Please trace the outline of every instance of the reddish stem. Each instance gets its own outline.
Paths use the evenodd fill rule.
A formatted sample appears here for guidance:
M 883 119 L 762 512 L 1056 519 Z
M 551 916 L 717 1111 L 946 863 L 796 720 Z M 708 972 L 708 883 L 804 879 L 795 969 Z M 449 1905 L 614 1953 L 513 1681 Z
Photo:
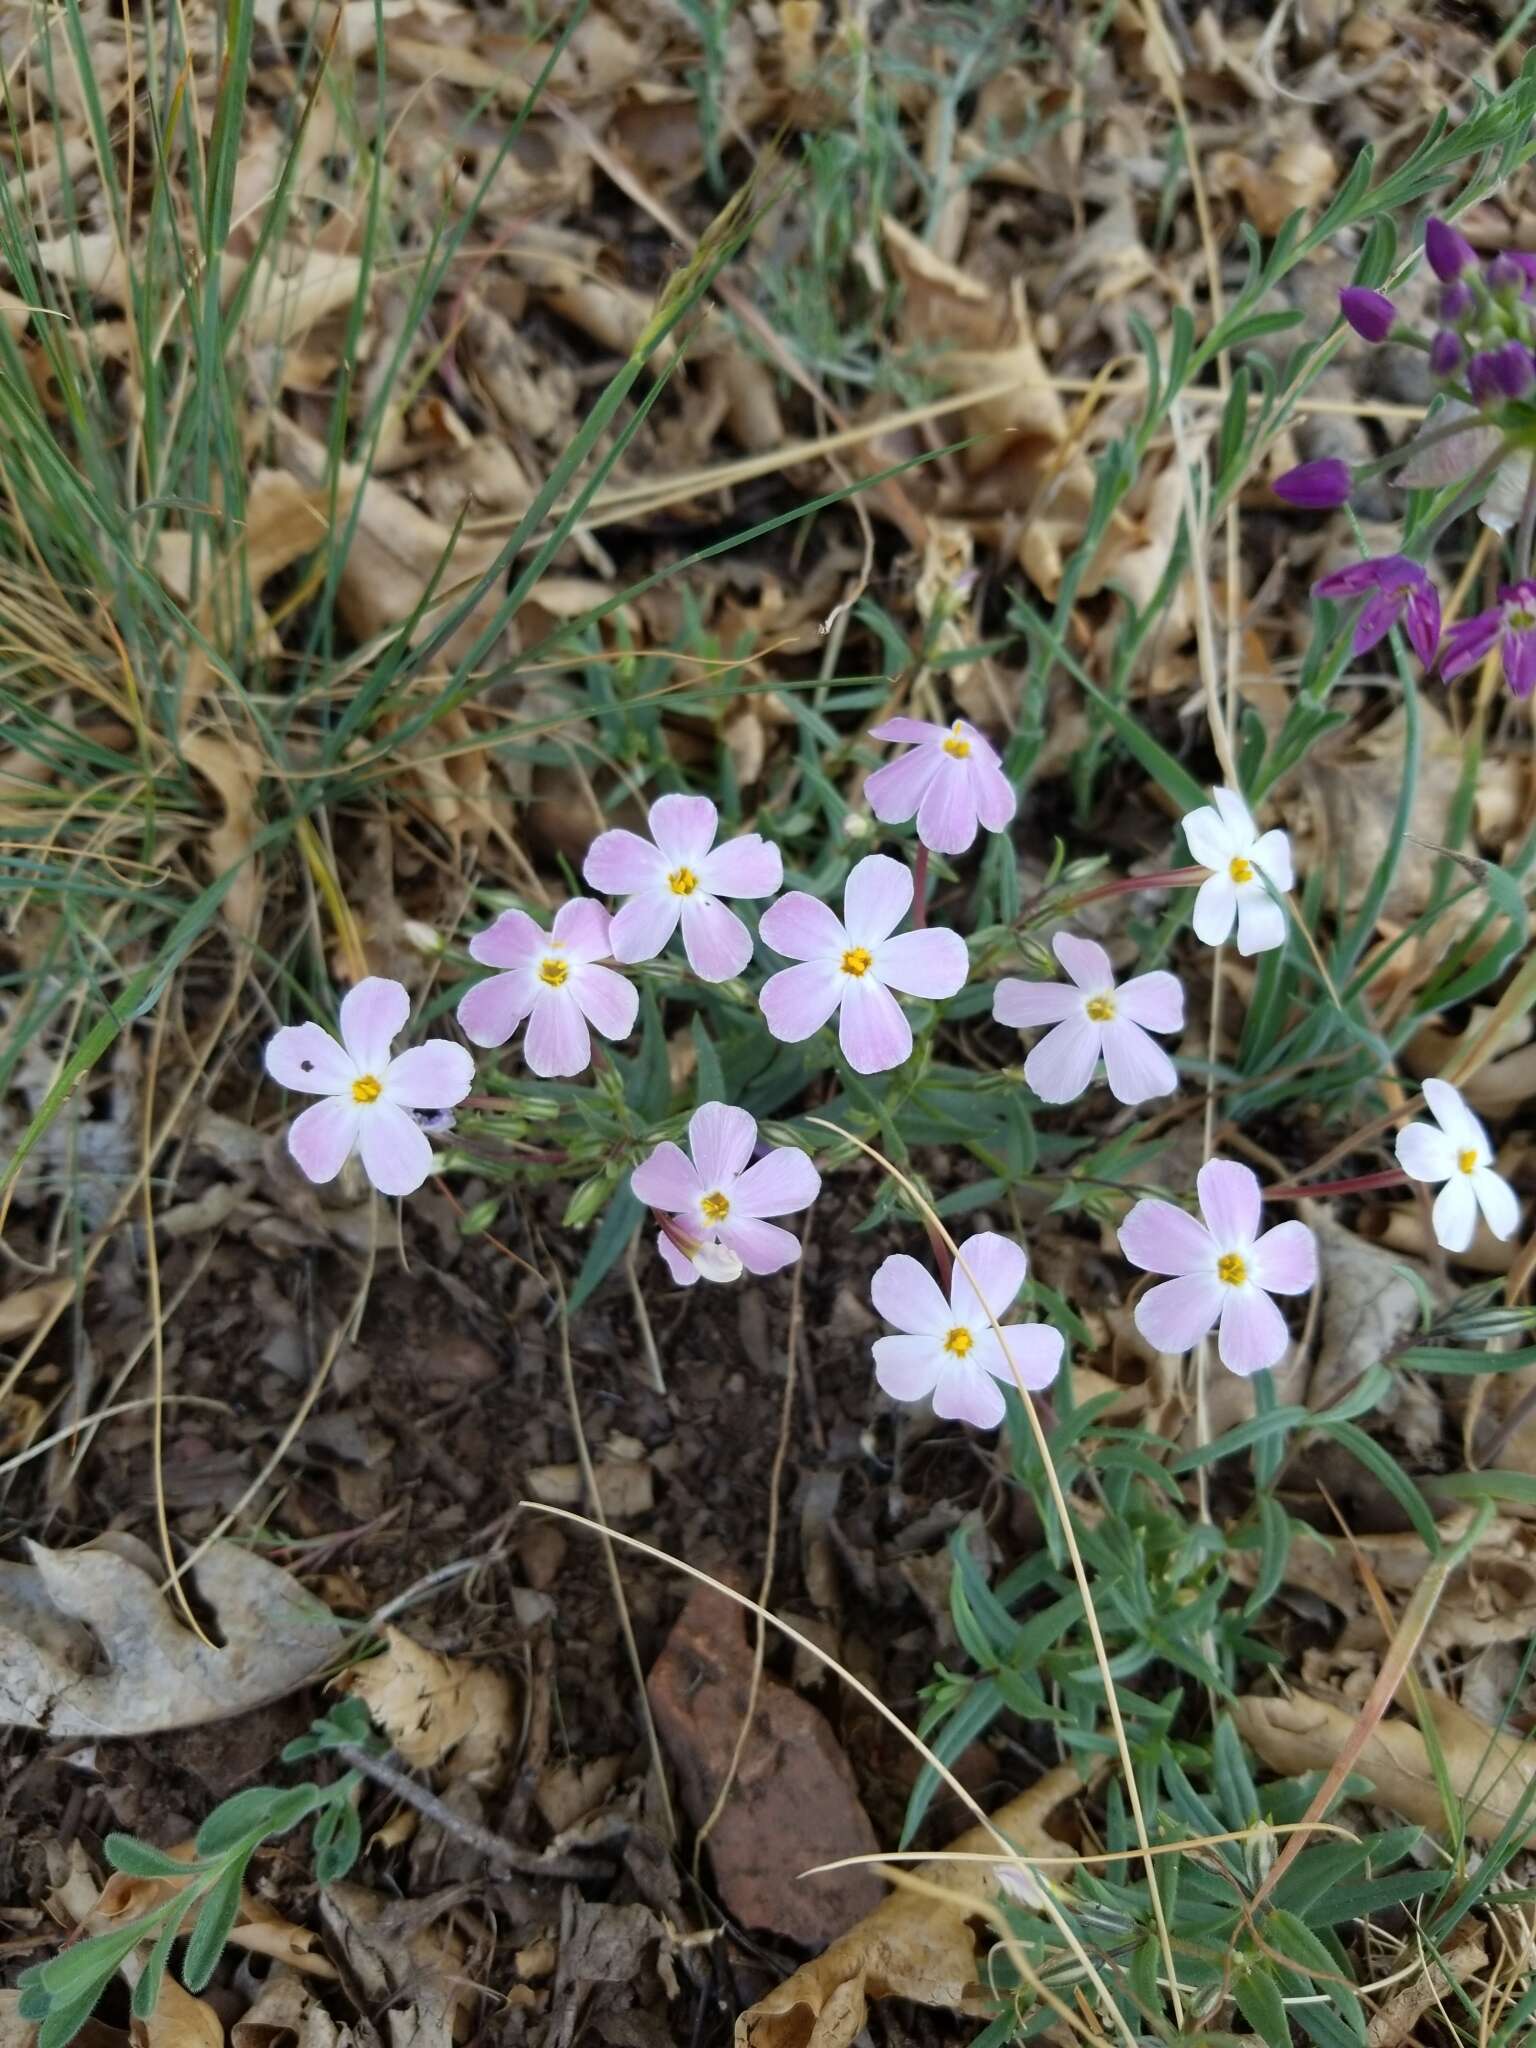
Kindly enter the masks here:
M 912 922 L 914 928 L 923 928 L 926 924 L 926 897 L 929 857 L 929 848 L 920 839 L 917 844 L 913 867 L 914 885 L 914 904 Z
M 1409 1176 L 1399 1169 L 1394 1168 L 1344 1179 L 1300 1185 L 1285 1185 L 1266 1188 L 1263 1192 L 1265 1200 L 1288 1200 L 1369 1192 L 1385 1188 L 1409 1185 Z
M 1204 882 L 1212 871 L 1204 866 L 1193 866 L 1175 870 L 1161 871 L 1150 874 L 1123 876 L 1071 897 L 1068 902 L 1073 908 L 1111 896 L 1154 888 L 1195 887 Z

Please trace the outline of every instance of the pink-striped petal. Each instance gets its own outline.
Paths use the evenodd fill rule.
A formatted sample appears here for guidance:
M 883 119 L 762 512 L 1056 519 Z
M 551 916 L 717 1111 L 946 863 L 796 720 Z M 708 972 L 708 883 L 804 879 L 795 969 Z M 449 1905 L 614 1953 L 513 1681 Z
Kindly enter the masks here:
M 1192 921 L 1195 934 L 1205 945 L 1219 945 L 1227 940 L 1238 912 L 1238 889 L 1224 870 L 1209 876 L 1196 892 Z
M 940 1001 L 954 995 L 964 984 L 970 967 L 966 942 L 958 932 L 937 927 L 897 934 L 874 948 L 874 974 L 882 983 L 905 994 Z
M 1174 1093 L 1179 1085 L 1176 1069 L 1165 1051 L 1140 1026 L 1121 1016 L 1102 1026 L 1102 1048 L 1107 1082 L 1115 1099 L 1130 1107 L 1159 1096 Z
M 1198 1219 L 1167 1201 L 1151 1198 L 1137 1201 L 1120 1225 L 1117 1233 L 1122 1253 L 1130 1262 L 1148 1272 L 1178 1276 L 1213 1272 L 1219 1253 L 1210 1233 Z
M 731 1217 L 721 1225 L 718 1234 L 721 1242 L 738 1257 L 746 1270 L 758 1276 L 765 1276 L 779 1271 L 792 1264 L 801 1256 L 800 1240 L 790 1232 L 771 1222 L 756 1218 L 736 1215 L 734 1208 Z
M 898 1331 L 941 1341 L 955 1323 L 949 1302 L 928 1269 L 907 1254 L 891 1254 L 878 1266 L 871 1282 L 871 1298 L 876 1311 Z
M 873 1345 L 877 1383 L 891 1399 L 914 1403 L 930 1394 L 937 1381 L 945 1355 L 938 1340 L 930 1336 L 899 1335 L 877 1338 Z
M 1287 925 L 1284 909 L 1258 886 L 1254 885 L 1236 890 L 1237 914 L 1237 940 L 1239 953 L 1246 958 L 1285 945 Z
M 299 1115 L 288 1130 L 288 1150 L 300 1169 L 313 1183 L 325 1183 L 336 1177 L 354 1148 L 363 1111 L 349 1096 L 336 1095 L 318 1101 Z
M 911 908 L 914 890 L 912 872 L 902 863 L 882 854 L 863 857 L 850 872 L 845 888 L 843 922 L 852 946 L 875 949 L 892 933 Z
M 1184 1023 L 1184 993 L 1178 978 L 1170 972 L 1156 970 L 1127 980 L 1116 992 L 1116 1015 L 1147 1030 L 1168 1033 L 1182 1031 Z
M 902 1065 L 912 1052 L 913 1040 L 910 1024 L 894 996 L 869 973 L 861 977 L 845 976 L 839 1023 L 839 1042 L 843 1054 L 854 1071 L 864 1075 L 889 1071 Z
M 587 1070 L 591 1059 L 591 1042 L 585 1016 L 570 988 L 541 988 L 533 1002 L 524 1043 L 524 1055 L 531 1070 L 542 1078 L 570 1078 Z
M 1189 1351 L 1215 1325 L 1222 1313 L 1225 1297 L 1232 1292 L 1212 1272 L 1179 1276 L 1153 1287 L 1138 1300 L 1134 1312 L 1134 1324 L 1147 1342 L 1160 1352 L 1177 1354 Z
M 567 989 L 553 993 L 569 993 L 587 1020 L 606 1040 L 617 1041 L 626 1038 L 634 1028 L 639 1006 L 638 992 L 633 984 L 609 967 L 596 964 L 583 964 L 573 971 Z
M 408 1111 L 394 1103 L 381 1100 L 363 1112 L 358 1132 L 358 1148 L 364 1171 L 376 1189 L 387 1196 L 402 1197 L 417 1191 L 432 1170 L 433 1158 L 430 1141 Z
M 742 1174 L 750 1161 L 757 1137 L 757 1123 L 747 1111 L 723 1102 L 706 1102 L 695 1111 L 688 1126 L 689 1146 L 703 1189 L 729 1192 L 731 1184 Z
M 795 1044 L 808 1038 L 825 1025 L 837 1009 L 850 982 L 833 962 L 811 961 L 776 972 L 764 984 L 759 995 L 760 1006 L 771 1035 L 782 1042 Z
M 1316 1238 L 1310 1228 L 1296 1219 L 1275 1226 L 1261 1235 L 1253 1246 L 1249 1267 L 1250 1276 L 1256 1286 L 1268 1292 L 1289 1295 L 1306 1293 L 1316 1284 L 1318 1269 Z
M 267 1072 L 279 1085 L 313 1094 L 348 1094 L 359 1069 L 340 1044 L 317 1023 L 308 1022 L 279 1029 L 266 1045 L 264 1057 Z
M 362 1074 L 378 1076 L 389 1061 L 391 1041 L 404 1029 L 410 1010 L 409 996 L 402 984 L 389 978 L 370 976 L 359 983 L 344 997 L 340 1012 L 340 1033 L 343 1044 Z
M 1284 1357 L 1289 1341 L 1289 1333 L 1283 1314 L 1267 1294 L 1256 1287 L 1227 1288 L 1227 1298 L 1221 1313 L 1218 1340 L 1218 1356 L 1228 1369 L 1244 1378 L 1273 1367 Z
M 793 1147 L 780 1147 L 768 1153 L 743 1173 L 731 1192 L 732 1213 L 751 1218 L 777 1217 L 807 1209 L 820 1195 L 821 1177 L 807 1154 Z
M 959 1245 L 951 1285 L 950 1303 L 955 1322 L 977 1333 L 989 1327 L 989 1319 L 1000 1321 L 1024 1284 L 1027 1271 L 1027 1255 L 1016 1242 L 992 1231 L 973 1234 Z
M 764 942 L 784 957 L 799 961 L 838 960 L 851 943 L 841 919 L 825 904 L 803 891 L 790 891 L 769 906 L 760 919 L 760 934 Z
M 870 737 L 880 742 L 919 745 L 938 743 L 949 736 L 950 728 L 945 725 L 906 716 L 895 716 L 870 730 Z
M 667 1214 L 690 1213 L 705 1188 L 693 1163 L 678 1144 L 663 1140 L 633 1171 L 630 1178 L 631 1191 L 638 1201 Z
M 591 842 L 584 860 L 582 872 L 587 886 L 606 894 L 629 896 L 665 885 L 668 871 L 666 858 L 652 842 L 631 831 L 621 828 L 602 832 Z
M 1051 1384 L 1059 1374 L 1064 1352 L 1064 1340 L 1059 1332 L 1044 1323 L 1006 1325 L 1003 1332 L 1007 1356 L 1012 1359 L 1017 1376 L 1027 1390 L 1038 1391 Z M 1010 1383 L 1016 1383 L 1013 1371 L 1000 1359 L 1001 1371 L 996 1375 Z
M 1109 956 L 1103 947 L 1095 941 L 1065 932 L 1059 932 L 1053 938 L 1052 947 L 1057 959 L 1077 988 L 1085 994 L 1104 994 L 1115 990 L 1115 980 Z
M 492 975 L 468 990 L 458 1005 L 456 1016 L 460 1028 L 473 1044 L 489 1048 L 505 1044 L 530 1012 L 537 983 L 526 965 L 515 970 Z
M 968 1358 L 962 1360 L 946 1356 L 931 1397 L 935 1414 L 943 1418 L 963 1421 L 980 1430 L 998 1427 L 1007 1411 L 999 1383 Z
M 660 798 L 650 809 L 648 823 L 651 834 L 670 867 L 687 865 L 697 870 L 713 845 L 718 828 L 718 810 L 709 798 L 670 793 Z
M 608 938 L 613 958 L 626 965 L 650 960 L 659 955 L 672 937 L 681 916 L 684 901 L 663 882 L 660 887 L 635 895 L 614 914 L 609 927 Z
M 1091 1084 L 1102 1046 L 1103 1027 L 1087 1018 L 1079 1002 L 1074 1011 L 1035 1045 L 1025 1059 L 1024 1076 L 1031 1089 L 1044 1102 L 1059 1104 L 1077 1099 Z
M 553 922 L 552 935 L 568 952 L 573 963 L 598 961 L 611 957 L 611 915 L 605 908 L 589 898 L 578 897 L 565 902 L 557 912 Z
M 1017 793 L 989 747 L 984 754 L 977 746 L 968 762 L 972 799 L 980 822 L 988 831 L 1001 832 L 1012 822 L 1017 810 Z
M 998 983 L 994 992 L 993 1015 L 998 1022 L 1022 1030 L 1060 1022 L 1082 1011 L 1080 992 L 1061 982 L 1033 982 L 1009 977 Z
M 781 849 L 753 833 L 740 836 L 711 851 L 702 863 L 699 873 L 700 886 L 709 893 L 733 899 L 756 899 L 773 895 L 783 884 L 783 866 Z
M 697 1266 L 675 1243 L 663 1230 L 658 1233 L 656 1241 L 657 1249 L 676 1284 L 682 1287 L 690 1287 L 696 1284 L 701 1277 Z
M 523 966 L 546 950 L 548 942 L 546 933 L 525 911 L 509 909 L 499 914 L 493 925 L 472 937 L 468 949 L 472 958 L 480 964 L 506 969 L 514 969 Z
M 974 841 L 979 825 L 973 781 L 968 771 L 969 763 L 940 753 L 938 768 L 923 797 L 917 813 L 917 833 L 920 840 L 933 851 L 952 856 L 966 853 Z
M 930 787 L 939 773 L 943 757 L 936 747 L 921 744 L 906 754 L 881 766 L 865 777 L 863 794 L 875 816 L 885 823 L 902 823 L 916 815 Z
M 445 1109 L 460 1103 L 474 1085 L 474 1061 L 468 1050 L 446 1039 L 435 1039 L 406 1050 L 392 1060 L 382 1077 L 384 1099 L 408 1109 Z
M 1238 1162 L 1213 1159 L 1201 1167 L 1197 1175 L 1197 1192 L 1204 1220 L 1219 1251 L 1240 1245 L 1251 1245 L 1259 1233 L 1262 1199 L 1257 1175 L 1248 1167 Z
M 682 900 L 682 924 L 684 948 L 691 968 L 704 981 L 717 983 L 729 980 L 743 972 L 753 956 L 753 935 L 737 914 L 716 898 L 695 893 Z

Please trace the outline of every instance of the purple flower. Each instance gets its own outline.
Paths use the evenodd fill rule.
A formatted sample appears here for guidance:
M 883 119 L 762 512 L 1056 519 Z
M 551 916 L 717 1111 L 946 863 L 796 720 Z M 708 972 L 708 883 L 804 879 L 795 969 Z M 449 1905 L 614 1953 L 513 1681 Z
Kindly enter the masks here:
M 1454 1253 L 1464 1252 L 1472 1243 L 1479 1209 L 1494 1236 L 1505 1241 L 1519 1228 L 1520 1202 L 1508 1182 L 1493 1169 L 1493 1151 L 1481 1122 L 1467 1107 L 1457 1089 L 1441 1079 L 1425 1080 L 1422 1091 L 1436 1123 L 1414 1122 L 1398 1133 L 1395 1150 L 1400 1167 L 1412 1179 L 1429 1183 L 1445 1182 L 1432 1208 L 1432 1227 L 1438 1244 Z
M 878 1384 L 896 1401 L 915 1401 L 930 1395 L 935 1414 L 988 1429 L 1003 1421 L 1005 1405 L 999 1383 L 1039 1390 L 1050 1384 L 1059 1371 L 1064 1345 L 1060 1333 L 1045 1325 L 1005 1325 L 1001 1341 L 995 1329 L 1026 1279 L 1027 1259 L 1021 1246 L 995 1233 L 976 1233 L 959 1245 L 948 1300 L 926 1267 L 905 1253 L 887 1257 L 874 1274 L 870 1293 L 877 1311 L 902 1334 L 878 1338 L 873 1346 Z
M 1351 495 L 1352 479 L 1348 465 L 1339 458 L 1326 458 L 1301 464 L 1277 477 L 1272 486 L 1274 494 L 1286 502 L 1304 509 L 1325 510 L 1343 505 Z
M 911 742 L 911 750 L 868 775 L 863 791 L 876 816 L 884 823 L 901 823 L 916 815 L 918 838 L 934 852 L 959 855 L 971 847 L 979 824 L 991 831 L 1004 831 L 1016 812 L 1016 791 L 1003 773 L 996 750 L 976 728 L 958 718 L 949 726 L 899 716 L 872 730 L 871 737 L 884 742 Z
M 1340 288 L 1338 296 L 1343 317 L 1354 331 L 1369 343 L 1380 343 L 1387 338 L 1398 316 L 1397 309 L 1390 298 L 1378 291 L 1358 286 Z
M 1117 989 L 1108 955 L 1096 942 L 1060 932 L 1053 940 L 1053 950 L 1070 978 L 1069 984 L 1004 979 L 995 990 L 993 1014 L 999 1022 L 1022 1029 L 1048 1024 L 1055 1027 L 1032 1049 L 1025 1063 L 1025 1081 L 1044 1102 L 1063 1103 L 1077 1099 L 1089 1085 L 1102 1053 L 1110 1090 L 1119 1102 L 1131 1105 L 1177 1090 L 1177 1074 L 1170 1059 L 1147 1032 L 1180 1032 L 1184 1021 L 1183 990 L 1175 976 L 1162 970 L 1135 977 Z
M 1439 309 L 1441 319 L 1450 325 L 1459 325 L 1474 309 L 1476 301 L 1471 285 L 1459 280 L 1445 286 L 1440 296 Z
M 751 1164 L 758 1126 L 746 1110 L 713 1101 L 702 1105 L 689 1120 L 687 1154 L 677 1144 L 663 1141 L 631 1175 L 631 1188 L 637 1199 L 668 1216 L 671 1224 L 658 1235 L 657 1248 L 679 1286 L 692 1286 L 699 1277 L 726 1277 L 733 1263 L 756 1275 L 770 1275 L 800 1258 L 801 1244 L 793 1234 L 764 1219 L 804 1210 L 820 1195 L 820 1176 L 807 1154 L 795 1147 L 775 1147 Z M 722 1262 L 708 1256 L 718 1246 L 729 1256 Z
M 304 1174 L 316 1184 L 333 1180 L 355 1149 L 372 1184 L 385 1195 L 404 1196 L 419 1188 L 432 1168 L 432 1149 L 413 1112 L 446 1110 L 464 1099 L 473 1084 L 474 1062 L 467 1050 L 445 1039 L 430 1040 L 390 1058 L 390 1046 L 408 1021 L 410 1002 L 404 986 L 390 979 L 369 976 L 344 996 L 340 1011 L 340 1043 L 315 1022 L 280 1029 L 265 1047 L 266 1071 L 283 1086 L 324 1098 L 299 1115 L 288 1131 L 288 1149 Z
M 1453 282 L 1467 268 L 1476 264 L 1476 253 L 1465 237 L 1448 223 L 1432 216 L 1425 227 L 1425 252 L 1433 272 L 1443 282 Z
M 752 958 L 753 939 L 744 922 L 719 899 L 770 897 L 782 884 L 781 852 L 754 833 L 714 846 L 720 816 L 714 803 L 703 797 L 665 795 L 652 806 L 648 818 L 650 841 L 624 828 L 603 832 L 591 843 L 583 867 L 584 880 L 595 889 L 630 898 L 614 916 L 610 934 L 613 957 L 628 965 L 648 960 L 663 951 L 681 920 L 685 953 L 694 972 L 708 982 L 722 982 L 740 974 Z
M 1497 348 L 1473 355 L 1467 371 L 1467 385 L 1480 406 L 1489 407 L 1525 396 L 1536 382 L 1536 366 L 1528 349 L 1518 341 L 1510 341 Z
M 1338 600 L 1369 596 L 1356 621 L 1351 642 L 1353 655 L 1360 656 L 1378 645 L 1394 625 L 1401 623 L 1417 656 L 1428 667 L 1433 665 L 1440 638 L 1441 610 L 1439 595 L 1422 566 L 1398 554 L 1357 563 L 1319 579 L 1312 587 L 1313 596 Z
M 592 1052 L 589 1025 L 610 1041 L 625 1038 L 633 1028 L 638 1010 L 637 989 L 603 962 L 611 956 L 610 914 L 591 899 L 576 898 L 561 906 L 547 935 L 527 913 L 511 908 L 469 942 L 470 955 L 480 963 L 506 970 L 477 983 L 460 1001 L 456 1018 L 471 1042 L 486 1047 L 502 1046 L 527 1019 L 524 1054 L 531 1071 L 544 1078 L 575 1076 L 589 1067 Z
M 1464 348 L 1460 336 L 1451 328 L 1441 328 L 1433 335 L 1428 352 L 1428 361 L 1432 374 L 1441 378 L 1448 378 L 1457 371 L 1463 358 Z
M 839 1042 L 850 1067 L 863 1075 L 901 1066 L 913 1050 L 912 1030 L 891 990 L 936 1001 L 954 995 L 967 979 L 968 957 L 965 940 L 953 930 L 925 929 L 891 936 L 912 905 L 913 875 L 900 861 L 874 854 L 856 863 L 846 881 L 843 919 L 807 892 L 790 891 L 764 912 L 760 932 L 767 945 L 799 964 L 774 974 L 764 985 L 759 999 L 771 1035 L 787 1043 L 804 1041 L 839 1013 Z
M 1286 1221 L 1259 1236 L 1261 1197 L 1257 1177 L 1246 1165 L 1214 1159 L 1199 1169 L 1197 1187 L 1203 1222 L 1163 1199 L 1138 1200 L 1119 1229 L 1120 1249 L 1132 1263 L 1151 1273 L 1174 1276 L 1142 1295 L 1134 1311 L 1135 1327 L 1159 1352 L 1185 1353 L 1218 1324 L 1218 1352 L 1224 1366 L 1245 1377 L 1277 1365 L 1290 1339 L 1284 1317 L 1270 1296 L 1305 1294 L 1317 1281 L 1317 1253 L 1312 1231 L 1299 1221 Z
M 1225 788 L 1213 791 L 1214 807 L 1204 806 L 1185 816 L 1181 824 L 1193 858 L 1212 871 L 1197 891 L 1192 920 L 1196 936 L 1207 945 L 1224 944 L 1236 922 L 1239 952 L 1244 958 L 1285 944 L 1286 912 L 1268 893 L 1266 881 L 1282 894 L 1293 886 L 1293 862 L 1288 834 L 1277 828 L 1262 834 L 1239 794 Z
M 1476 665 L 1497 645 L 1507 685 L 1518 699 L 1528 697 L 1536 686 L 1536 581 L 1528 580 L 1499 588 L 1500 603 L 1494 608 L 1451 626 L 1446 635 L 1440 663 L 1442 679 L 1449 682 Z

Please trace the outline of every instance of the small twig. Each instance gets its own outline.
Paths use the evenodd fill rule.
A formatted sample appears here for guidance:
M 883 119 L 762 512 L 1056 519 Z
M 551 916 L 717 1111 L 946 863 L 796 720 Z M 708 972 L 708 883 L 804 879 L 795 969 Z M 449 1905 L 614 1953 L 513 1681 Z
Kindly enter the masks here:
M 608 1875 L 610 1867 L 606 1863 L 575 1856 L 553 1856 L 516 1847 L 494 1832 L 459 1813 L 393 1763 L 353 1744 L 340 1744 L 335 1751 L 348 1765 L 382 1786 L 420 1814 L 486 1857 L 494 1870 L 558 1880 L 590 1880 Z

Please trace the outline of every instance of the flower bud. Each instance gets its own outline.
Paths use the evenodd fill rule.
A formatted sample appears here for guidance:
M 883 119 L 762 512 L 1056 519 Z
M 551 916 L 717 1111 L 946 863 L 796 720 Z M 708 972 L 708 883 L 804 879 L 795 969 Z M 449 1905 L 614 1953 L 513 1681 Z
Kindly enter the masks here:
M 1341 288 L 1338 295 L 1342 315 L 1351 328 L 1363 339 L 1371 343 L 1380 343 L 1386 339 L 1397 318 L 1397 310 L 1391 299 L 1378 291 L 1358 286 Z
M 1510 297 L 1518 296 L 1527 282 L 1526 274 L 1520 265 L 1508 254 L 1500 254 L 1484 266 L 1484 280 L 1489 290 L 1497 295 Z
M 1441 320 L 1450 325 L 1459 325 L 1474 310 L 1476 299 L 1471 287 L 1463 281 L 1456 281 L 1447 285 L 1440 295 L 1439 310 Z
M 604 1206 L 614 1185 L 606 1172 L 591 1177 L 574 1190 L 568 1201 L 562 1220 L 563 1227 L 576 1228 L 591 1222 Z
M 1282 474 L 1271 486 L 1275 494 L 1285 502 L 1303 509 L 1320 510 L 1333 509 L 1346 503 L 1353 487 L 1349 465 L 1337 458 L 1326 458 L 1302 464 Z
M 1450 282 L 1459 277 L 1462 271 L 1476 264 L 1476 254 L 1468 240 L 1450 224 L 1433 216 L 1426 225 L 1425 252 L 1434 274 L 1444 282 Z
M 1460 337 L 1451 328 L 1441 328 L 1433 336 L 1428 353 L 1429 368 L 1434 375 L 1441 378 L 1447 378 L 1455 374 L 1463 359 L 1464 351 Z

